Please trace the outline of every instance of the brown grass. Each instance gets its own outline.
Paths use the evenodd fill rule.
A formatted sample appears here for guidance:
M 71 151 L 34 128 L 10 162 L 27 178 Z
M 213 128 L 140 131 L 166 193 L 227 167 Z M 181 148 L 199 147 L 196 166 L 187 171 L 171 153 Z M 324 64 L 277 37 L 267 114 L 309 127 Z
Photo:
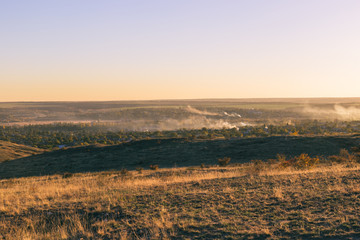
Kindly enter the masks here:
M 275 169 L 250 174 L 252 166 L 248 164 L 234 167 L 226 167 L 163 169 L 157 171 L 149 170 L 126 172 L 105 172 L 94 174 L 75 174 L 66 178 L 61 175 L 3 180 L 0 181 L 0 239 L 155 239 L 192 239 L 227 238 L 231 239 L 246 238 L 276 238 L 353 237 L 360 233 L 359 209 L 360 199 L 360 171 L 357 165 L 350 168 L 343 165 L 321 166 L 308 170 L 288 170 Z
M 19 144 L 3 141 L 0 140 L 0 163 L 6 161 L 29 156 L 42 153 L 44 152 L 44 150 Z

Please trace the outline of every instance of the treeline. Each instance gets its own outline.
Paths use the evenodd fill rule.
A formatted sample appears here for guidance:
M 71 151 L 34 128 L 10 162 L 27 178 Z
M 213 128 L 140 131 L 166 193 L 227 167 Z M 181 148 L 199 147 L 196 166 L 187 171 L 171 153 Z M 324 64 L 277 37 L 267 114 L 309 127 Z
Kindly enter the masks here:
M 184 129 L 173 131 L 119 131 L 114 124 L 96 123 L 86 123 L 79 124 L 61 123 L 42 125 L 14 126 L 0 126 L 0 140 L 8 141 L 46 149 L 52 149 L 60 146 L 73 146 L 95 144 L 104 144 L 111 145 L 135 140 L 154 139 L 179 138 L 184 138 L 189 140 L 212 139 L 221 139 L 279 136 L 316 135 L 333 135 L 358 133 L 360 130 L 360 121 L 354 121 L 350 122 L 340 121 L 323 122 L 315 120 L 313 121 L 306 121 L 296 122 L 292 124 L 284 124 L 280 125 L 272 124 L 267 125 L 245 126 L 229 129 L 210 129 L 206 128 L 198 129 Z

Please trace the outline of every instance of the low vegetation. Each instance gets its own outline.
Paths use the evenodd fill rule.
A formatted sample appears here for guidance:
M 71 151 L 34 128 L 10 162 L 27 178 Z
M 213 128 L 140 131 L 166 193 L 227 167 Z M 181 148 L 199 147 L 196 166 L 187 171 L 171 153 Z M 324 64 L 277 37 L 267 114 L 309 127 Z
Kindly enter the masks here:
M 158 170 L 159 166 L 157 165 L 151 165 L 148 167 L 152 170 Z
M 286 155 L 282 166 L 293 165 L 299 162 L 301 168 L 300 158 L 294 161 L 294 157 L 306 152 L 311 159 L 315 160 L 316 156 L 320 156 L 319 161 L 332 155 L 337 155 L 342 148 L 350 151 L 352 146 L 360 141 L 359 136 L 334 136 L 320 137 L 281 136 L 279 137 L 254 138 L 223 140 L 205 140 L 189 141 L 185 139 L 165 139 L 134 141 L 112 146 L 94 145 L 70 148 L 64 148 L 54 151 L 48 151 L 42 154 L 11 160 L 0 164 L 0 178 L 27 177 L 67 173 L 94 172 L 125 169 L 134 170 L 138 168 L 149 169 L 149 165 L 156 165 L 160 168 L 185 167 L 219 164 L 218 159 L 231 158 L 230 164 L 237 164 L 250 162 L 254 159 L 259 160 L 257 168 L 262 168 L 261 163 L 270 159 L 277 159 L 277 154 L 281 153 Z
M 230 163 L 231 159 L 230 157 L 225 157 L 223 158 L 219 158 L 218 161 L 219 165 L 222 166 L 226 166 Z
M 43 153 L 45 151 L 42 149 L 31 147 L 17 144 L 0 140 L 0 163 L 2 162 L 25 157 Z
M 124 170 L 95 173 L 71 174 L 0 180 L 0 238 L 9 239 L 212 239 L 267 238 L 271 239 L 316 238 L 355 238 L 360 236 L 360 208 L 360 168 L 358 154 L 342 150 L 340 155 L 331 157 L 332 161 L 319 158 L 312 158 L 305 154 L 289 158 L 280 154 L 276 159 L 242 164 L 229 164 L 225 167 L 205 165 L 201 167 L 130 171 Z
M 359 99 L 302 99 L 264 100 L 253 102 L 246 100 L 142 101 L 122 102 L 82 102 L 0 103 L 0 239 L 13 240 L 26 239 L 242 239 L 360 239 L 360 148 L 351 146 L 360 145 L 360 123 L 351 111 L 359 109 Z
M 330 121 L 304 120 L 302 121 L 295 121 L 291 124 L 280 122 L 276 124 L 252 124 L 245 126 L 238 126 L 234 123 L 232 128 L 226 128 L 214 129 L 210 128 L 194 129 L 183 129 L 171 131 L 132 131 L 118 130 L 120 125 L 108 123 L 61 123 L 18 126 L 0 126 L 0 140 L 12 142 L 45 149 L 57 149 L 65 147 L 90 145 L 97 144 L 111 145 L 124 143 L 137 140 L 160 139 L 187 139 L 188 141 L 226 139 L 253 138 L 276 136 L 328 136 L 354 134 L 358 132 L 360 128 L 360 121 Z

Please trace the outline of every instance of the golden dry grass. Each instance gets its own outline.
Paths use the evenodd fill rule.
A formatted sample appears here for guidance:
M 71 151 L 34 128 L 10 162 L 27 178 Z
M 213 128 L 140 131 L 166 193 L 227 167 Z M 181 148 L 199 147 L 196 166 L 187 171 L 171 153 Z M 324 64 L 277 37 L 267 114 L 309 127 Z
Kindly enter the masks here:
M 11 179 L 0 181 L 0 239 L 159 239 L 189 239 L 290 238 L 355 237 L 360 233 L 359 207 L 360 199 L 360 174 L 358 166 L 347 167 L 340 165 L 322 167 L 301 171 L 276 169 L 253 173 L 250 164 L 234 167 L 230 167 L 162 169 L 157 171 L 146 170 L 141 173 L 135 172 L 109 172 Z
M 4 161 L 12 160 L 15 159 L 29 156 L 42 153 L 44 152 L 44 150 L 28 146 L 22 145 L 0 140 L 0 163 Z

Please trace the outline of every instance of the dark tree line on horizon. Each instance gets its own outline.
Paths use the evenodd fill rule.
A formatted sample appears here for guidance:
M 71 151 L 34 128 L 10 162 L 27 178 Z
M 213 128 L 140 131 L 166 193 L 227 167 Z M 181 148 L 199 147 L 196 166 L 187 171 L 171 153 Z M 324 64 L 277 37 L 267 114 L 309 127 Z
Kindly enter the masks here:
M 154 139 L 184 138 L 190 141 L 195 140 L 229 139 L 236 138 L 266 137 L 273 136 L 292 136 L 315 135 L 335 135 L 360 133 L 360 122 L 356 121 L 349 122 L 343 121 L 331 121 L 323 122 L 314 120 L 296 122 L 293 124 L 283 124 L 279 125 L 271 124 L 267 125 L 265 124 L 254 126 L 243 126 L 236 128 L 232 128 L 212 129 L 208 128 L 196 129 L 183 129 L 171 131 L 110 131 L 109 125 L 103 124 L 85 124 L 61 123 L 42 125 L 12 126 L 0 126 L 0 140 L 8 141 L 40 148 L 49 149 L 53 149 L 62 146 L 76 146 L 94 144 L 101 144 L 110 145 L 139 140 Z

